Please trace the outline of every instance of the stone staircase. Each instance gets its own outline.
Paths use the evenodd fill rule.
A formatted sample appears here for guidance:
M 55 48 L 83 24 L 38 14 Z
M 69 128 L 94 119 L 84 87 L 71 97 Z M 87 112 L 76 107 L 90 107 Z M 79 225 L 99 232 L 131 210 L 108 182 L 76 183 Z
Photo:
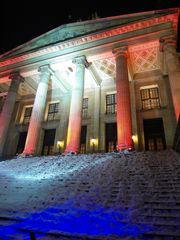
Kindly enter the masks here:
M 41 206 L 41 213 L 39 214 L 34 211 L 33 217 L 29 220 L 23 209 L 0 209 L 0 226 L 4 233 L 8 233 L 0 238 L 2 240 L 23 240 L 27 239 L 46 240 L 60 239 L 61 240 L 71 239 L 111 240 L 180 240 L 180 155 L 172 150 L 168 150 L 160 152 L 135 152 L 128 154 L 120 154 L 118 153 L 89 155 L 85 159 L 85 155 L 73 156 L 73 167 L 78 163 L 80 168 L 85 170 L 72 172 L 65 181 L 63 173 L 52 180 L 48 186 L 51 197 L 51 205 L 47 206 L 45 202 L 40 200 L 31 205 Z M 22 189 L 15 184 L 12 186 L 12 179 L 5 175 L 0 174 L 2 181 L 6 183 L 7 188 L 22 193 Z M 5 187 L 5 191 L 0 194 L 1 199 L 8 199 L 7 191 Z M 67 227 L 67 231 L 62 231 L 62 225 L 66 223 L 70 225 L 72 224 L 72 228 Z M 91 165 L 92 161 L 98 161 L 98 159 L 105 159 L 100 165 L 96 164 Z M 61 164 L 65 161 L 70 164 L 72 159 L 61 159 Z M 72 204 L 64 204 L 64 202 L 74 199 Z M 59 187 L 59 192 L 53 193 L 53 189 Z M 35 186 L 31 185 L 37 192 L 38 186 L 38 182 Z M 59 162 L 58 158 L 53 160 L 55 164 Z M 80 232 L 82 227 L 85 232 Z M 74 231 L 68 231 L 70 229 L 74 229 Z M 93 208 L 97 205 L 96 209 Z

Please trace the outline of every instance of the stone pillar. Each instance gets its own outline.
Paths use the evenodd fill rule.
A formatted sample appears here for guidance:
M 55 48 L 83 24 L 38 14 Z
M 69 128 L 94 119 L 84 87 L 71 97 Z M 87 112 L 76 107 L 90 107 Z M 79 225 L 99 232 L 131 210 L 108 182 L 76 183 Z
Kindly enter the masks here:
M 85 56 L 79 56 L 81 57 L 76 57 L 73 61 L 73 63 L 77 65 L 76 66 L 75 81 L 72 89 L 71 100 L 70 110 L 69 119 L 68 130 L 67 139 L 67 143 L 65 153 L 72 152 L 77 152 L 79 151 L 80 141 L 81 128 L 82 114 L 82 106 L 84 90 L 84 79 L 85 69 L 88 65 Z
M 0 156 L 4 155 L 3 154 L 4 147 L 8 131 L 9 126 L 10 124 L 11 118 L 13 111 L 16 99 L 16 98 L 20 83 L 24 80 L 23 79 L 19 74 L 20 73 L 11 73 L 9 77 L 11 80 L 11 84 L 9 88 L 9 90 L 4 103 L 3 106 L 2 110 L 0 114 Z
M 101 101 L 100 97 L 101 93 L 101 88 L 100 86 L 96 86 L 94 92 L 94 113 L 93 130 L 93 138 L 96 140 L 94 149 L 97 153 L 99 149 L 99 135 L 100 119 L 100 107 Z
M 129 81 L 130 92 L 131 102 L 131 114 L 133 115 L 131 115 L 133 119 L 132 124 L 132 135 L 133 145 L 134 149 L 138 150 L 139 149 L 138 138 L 138 133 L 137 122 L 136 105 L 135 88 L 134 83 L 135 85 L 135 81 L 133 79 L 130 83 Z
M 55 153 L 64 152 L 65 142 L 67 131 L 66 131 L 68 127 L 69 110 L 70 106 L 70 97 L 71 97 L 69 92 L 62 96 L 62 98 L 60 102 L 60 110 L 61 108 L 60 120 L 59 125 L 56 132 L 55 139 Z M 59 141 L 63 142 L 62 143 L 62 146 L 60 146 L 56 143 Z
M 117 140 L 118 150 L 128 149 L 133 147 L 132 136 L 132 126 L 131 113 L 130 94 L 127 63 L 127 47 L 121 47 L 113 49 L 113 53 L 115 54 L 116 60 L 116 85 L 117 97 L 116 95 L 117 103 Z
M 46 65 L 41 67 L 40 67 L 38 71 L 40 72 L 40 81 L 37 90 L 34 103 L 31 117 L 26 141 L 25 146 L 23 153 L 23 155 L 32 155 L 36 154 L 36 150 L 38 139 L 40 133 L 41 127 L 42 122 L 44 118 L 44 114 L 46 105 L 46 100 L 48 89 L 48 83 L 52 72 L 48 65 Z
M 176 117 L 176 121 L 178 121 L 179 116 L 180 112 L 180 64 L 178 58 L 178 56 L 176 50 L 176 42 L 175 38 L 171 37 L 162 37 L 160 40 L 160 51 L 163 51 L 164 53 L 165 61 L 167 68 L 169 79 L 169 80 L 171 91 L 173 102 L 174 109 Z

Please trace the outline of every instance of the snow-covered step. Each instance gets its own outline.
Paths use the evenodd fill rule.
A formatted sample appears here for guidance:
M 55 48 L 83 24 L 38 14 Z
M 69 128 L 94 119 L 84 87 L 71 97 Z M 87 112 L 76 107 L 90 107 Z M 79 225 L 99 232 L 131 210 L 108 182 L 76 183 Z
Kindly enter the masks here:
M 157 240 L 179 240 L 180 238 L 180 231 L 170 231 L 164 230 L 162 231 L 150 231 L 144 234 L 145 237 L 148 237 L 148 239 Z

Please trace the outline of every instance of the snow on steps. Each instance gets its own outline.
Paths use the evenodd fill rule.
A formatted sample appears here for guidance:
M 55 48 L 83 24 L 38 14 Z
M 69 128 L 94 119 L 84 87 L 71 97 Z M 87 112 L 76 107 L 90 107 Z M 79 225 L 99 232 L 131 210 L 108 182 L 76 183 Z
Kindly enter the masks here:
M 31 233 L 31 239 L 45 240 L 58 239 L 62 240 L 69 239 L 75 239 L 130 240 L 161 240 L 176 240 L 180 239 L 180 158 L 178 154 L 170 149 L 162 152 L 134 152 L 130 154 L 122 154 L 116 153 L 69 156 L 65 157 L 59 156 L 28 158 L 19 158 L 2 162 L 0 164 L 0 186 L 2 190 L 0 194 L 0 223 L 2 229 L 13 224 L 19 219 L 25 222 L 23 226 L 17 224 L 17 232 L 10 232 L 8 237 L 1 240 L 13 239 L 22 240 L 28 239 Z M 48 217 L 42 215 L 33 221 L 42 221 L 42 226 L 58 219 L 62 214 L 65 219 L 73 215 L 73 211 L 77 211 L 76 214 L 81 214 L 82 209 L 90 213 L 96 206 L 100 206 L 104 212 L 96 210 L 95 218 L 105 221 L 109 213 L 113 216 L 118 219 L 117 213 L 125 213 L 121 219 L 117 220 L 116 224 L 120 221 L 123 225 L 122 229 L 127 229 L 123 235 L 110 225 L 111 233 L 105 232 L 101 228 L 100 224 L 89 226 L 89 234 L 80 234 L 77 230 L 73 233 L 63 231 L 51 225 L 48 231 L 44 231 L 43 227 L 41 229 L 36 226 L 26 223 L 26 219 L 29 213 L 35 214 L 40 210 L 46 209 L 51 206 L 54 211 L 48 212 Z M 151 229 L 144 230 L 137 236 L 128 233 L 128 226 L 133 224 L 138 226 L 142 225 L 151 226 Z M 92 237 L 93 227 L 96 231 L 96 235 Z M 83 219 L 81 225 L 85 224 L 86 219 Z M 63 203 L 71 201 L 70 205 Z M 114 221 L 114 217 L 109 219 Z M 47 193 L 43 193 L 46 189 Z M 43 232 L 46 234 L 41 236 Z

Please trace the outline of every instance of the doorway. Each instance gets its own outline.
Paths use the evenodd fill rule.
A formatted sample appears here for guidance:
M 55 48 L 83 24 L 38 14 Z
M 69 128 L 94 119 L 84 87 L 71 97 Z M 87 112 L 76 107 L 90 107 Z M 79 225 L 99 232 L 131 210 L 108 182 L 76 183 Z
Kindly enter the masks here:
M 53 155 L 54 153 L 54 144 L 56 129 L 47 129 L 49 130 L 45 130 L 43 145 L 42 151 L 42 155 Z
M 20 132 L 19 137 L 18 143 L 16 151 L 16 154 L 20 154 L 24 152 L 23 151 L 24 149 L 27 136 L 27 131 L 25 132 Z
M 106 143 L 106 152 L 111 152 L 117 149 L 117 123 L 106 123 L 105 129 Z
M 166 149 L 166 144 L 164 131 L 163 120 L 162 118 L 156 118 L 154 119 L 144 119 L 143 122 L 144 129 L 145 145 L 145 150 L 154 151 L 160 151 Z
M 87 126 L 85 125 L 81 127 L 81 131 L 80 146 L 80 153 L 85 154 L 86 152 L 86 142 L 87 130 Z

